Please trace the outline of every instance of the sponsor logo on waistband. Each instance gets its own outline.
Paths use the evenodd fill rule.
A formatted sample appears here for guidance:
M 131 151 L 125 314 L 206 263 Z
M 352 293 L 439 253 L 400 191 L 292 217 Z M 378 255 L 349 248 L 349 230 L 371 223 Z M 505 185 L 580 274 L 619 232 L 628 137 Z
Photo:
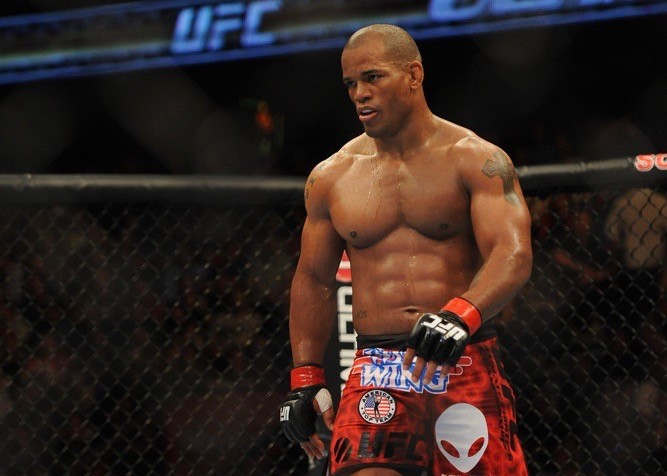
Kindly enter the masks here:
M 451 368 L 448 375 L 442 376 L 439 368 L 430 383 L 424 384 L 420 379 L 417 383 L 411 380 L 414 363 L 407 371 L 402 368 L 403 351 L 389 351 L 371 348 L 363 350 L 363 354 L 369 357 L 358 359 L 352 373 L 360 373 L 360 386 L 365 387 L 375 387 L 403 391 L 413 391 L 419 393 L 445 393 L 451 377 L 463 374 L 464 368 L 472 365 L 472 358 L 463 355 L 455 367 Z

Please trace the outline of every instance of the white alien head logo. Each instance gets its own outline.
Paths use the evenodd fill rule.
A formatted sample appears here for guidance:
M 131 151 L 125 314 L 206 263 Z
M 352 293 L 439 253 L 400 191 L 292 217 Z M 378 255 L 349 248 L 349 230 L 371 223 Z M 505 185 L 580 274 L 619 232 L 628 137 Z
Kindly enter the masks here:
M 458 470 L 465 473 L 471 470 L 481 459 L 488 445 L 488 428 L 486 420 L 483 414 L 478 408 L 466 403 L 459 403 L 451 406 L 440 415 L 435 425 L 435 434 L 439 449 L 449 462 Z

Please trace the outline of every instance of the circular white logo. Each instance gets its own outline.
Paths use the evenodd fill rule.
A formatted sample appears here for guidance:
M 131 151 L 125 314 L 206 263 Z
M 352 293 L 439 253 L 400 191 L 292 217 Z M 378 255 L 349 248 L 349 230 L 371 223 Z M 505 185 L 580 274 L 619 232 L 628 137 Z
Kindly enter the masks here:
M 481 410 L 472 405 L 465 403 L 458 403 L 447 408 L 438 418 L 435 425 L 435 435 L 439 450 L 457 470 L 467 474 L 478 464 L 485 452 L 489 443 L 488 425 L 485 417 Z
M 358 408 L 361 416 L 365 421 L 374 424 L 382 424 L 388 422 L 395 415 L 396 409 L 396 404 L 394 398 L 388 393 L 382 390 L 373 390 L 364 394 L 360 399 Z

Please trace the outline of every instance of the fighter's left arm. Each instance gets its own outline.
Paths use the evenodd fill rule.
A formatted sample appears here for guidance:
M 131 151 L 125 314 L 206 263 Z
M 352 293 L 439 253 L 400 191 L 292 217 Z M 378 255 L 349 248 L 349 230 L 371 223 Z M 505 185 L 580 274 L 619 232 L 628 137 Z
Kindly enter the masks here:
M 476 242 L 483 260 L 483 264 L 475 276 L 468 289 L 460 296 L 473 304 L 480 311 L 483 322 L 496 315 L 509 303 L 530 277 L 532 268 L 531 229 L 530 214 L 519 183 L 512 161 L 503 150 L 481 139 L 469 139 L 462 147 L 464 152 L 461 163 L 461 179 L 470 196 L 470 209 L 472 226 Z
M 530 232 L 531 223 L 530 215 L 511 160 L 502 150 L 480 139 L 467 138 L 457 145 L 456 156 L 460 158 L 458 164 L 462 185 L 470 197 L 470 217 L 475 240 L 482 258 L 482 264 L 466 291 L 446 303 L 440 312 L 433 314 L 426 313 L 419 318 L 408 339 L 408 346 L 403 361 L 403 368 L 407 370 L 416 354 L 417 358 L 412 374 L 413 381 L 419 379 L 424 368 L 423 381 L 429 383 L 435 374 L 438 365 L 443 365 L 441 373 L 446 375 L 456 362 L 480 325 L 500 312 L 513 298 L 530 277 L 532 266 L 532 254 Z

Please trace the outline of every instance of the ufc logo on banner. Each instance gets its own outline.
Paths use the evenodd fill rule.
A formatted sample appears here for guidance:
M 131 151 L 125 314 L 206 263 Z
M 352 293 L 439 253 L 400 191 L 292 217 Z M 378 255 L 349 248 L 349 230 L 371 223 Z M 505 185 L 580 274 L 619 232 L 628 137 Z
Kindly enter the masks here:
M 198 7 L 185 8 L 179 12 L 174 30 L 171 48 L 172 52 L 178 54 L 221 50 L 225 48 L 228 34 L 240 33 L 240 42 L 242 47 L 252 47 L 272 44 L 275 40 L 274 34 L 260 31 L 263 18 L 268 13 L 279 11 L 282 7 L 282 0 L 259 0 L 251 2 L 224 2 L 213 5 L 205 5 Z
M 424 322 L 423 325 L 427 327 L 431 328 L 442 334 L 447 338 L 451 338 L 457 341 L 465 338 L 467 334 L 464 330 L 458 327 L 453 324 L 448 322 L 444 324 L 441 318 L 434 314 L 429 314 L 428 317 L 432 320 L 429 322 Z

